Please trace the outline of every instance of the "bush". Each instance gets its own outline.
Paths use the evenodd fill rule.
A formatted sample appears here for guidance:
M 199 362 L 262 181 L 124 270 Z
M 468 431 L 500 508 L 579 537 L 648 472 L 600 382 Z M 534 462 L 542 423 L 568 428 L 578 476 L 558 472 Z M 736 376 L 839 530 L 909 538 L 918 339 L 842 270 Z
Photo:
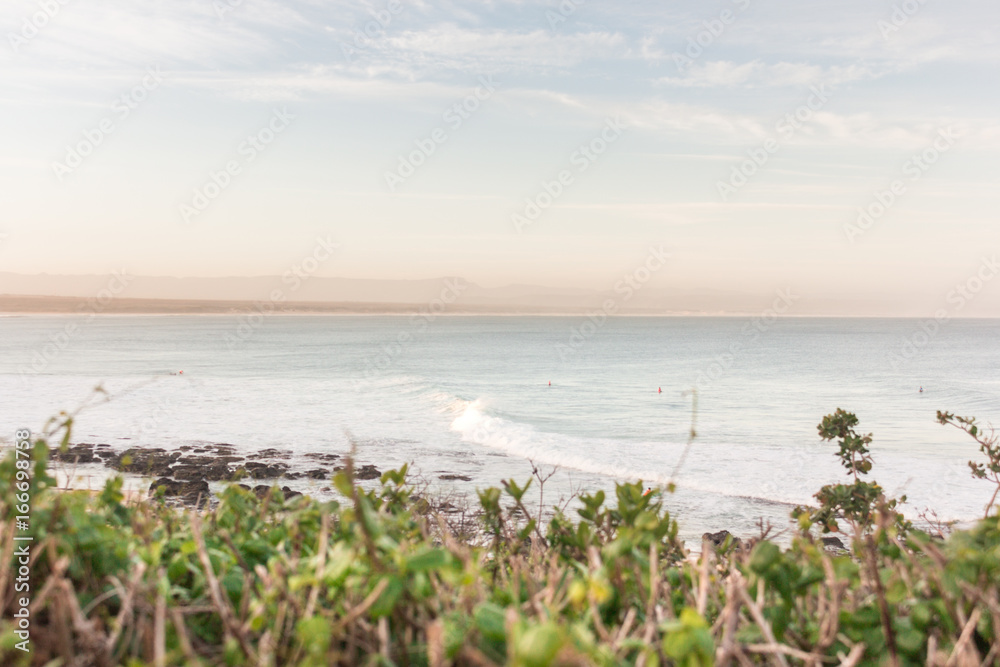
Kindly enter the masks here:
M 706 541 L 699 556 L 687 551 L 658 491 L 644 496 L 642 483 L 617 485 L 613 504 L 601 492 L 583 496 L 575 519 L 557 511 L 544 530 L 523 506 L 524 486 L 512 481 L 480 492 L 483 547 L 459 540 L 408 488 L 406 468 L 385 473 L 378 488 L 366 491 L 354 483 L 351 464 L 334 480 L 342 501 L 321 502 L 304 496 L 286 500 L 276 488 L 263 500 L 233 485 L 222 494 L 216 507 L 198 512 L 166 506 L 162 501 L 125 502 L 120 479 L 111 480 L 100 495 L 56 490 L 47 469 L 47 440 L 32 443 L 32 654 L 15 649 L 13 545 L 16 459 L 10 455 L 0 466 L 0 515 L 2 530 L 0 653 L 4 664 L 129 665 L 523 665 L 898 664 L 902 665 L 995 664 L 1000 660 L 1000 515 L 990 517 L 942 542 L 907 524 L 877 486 L 860 480 L 871 468 L 869 437 L 856 434 L 857 418 L 840 410 L 819 425 L 822 437 L 839 440 L 841 457 L 853 479 L 850 492 L 820 491 L 820 507 L 799 511 L 802 528 L 785 550 L 763 538 L 717 551 Z M 849 525 L 854 532 L 854 555 L 832 556 L 806 530 L 814 519 L 824 530 Z

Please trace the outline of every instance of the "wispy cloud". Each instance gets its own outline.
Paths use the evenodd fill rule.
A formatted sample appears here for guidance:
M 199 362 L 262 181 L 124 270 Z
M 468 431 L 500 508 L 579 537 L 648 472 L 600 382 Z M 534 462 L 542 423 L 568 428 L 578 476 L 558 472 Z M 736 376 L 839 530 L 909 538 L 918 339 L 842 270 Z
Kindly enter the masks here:
M 545 12 L 558 11 L 560 0 L 401 0 L 402 10 L 349 58 L 342 49 L 389 6 L 388 0 L 197 0 L 70 0 L 22 49 L 0 48 L 0 96 L 11 128 L 0 165 L 5 219 L 24 250 L 4 255 L 25 270 L 116 260 L 118 253 L 173 269 L 182 256 L 197 271 L 250 271 L 254 259 L 295 244 L 295 228 L 339 224 L 373 249 L 354 258 L 367 271 L 405 272 L 442 254 L 441 241 L 469 235 L 462 257 L 485 257 L 497 265 L 532 264 L 513 246 L 503 258 L 486 239 L 507 216 L 497 205 L 539 188 L 608 117 L 620 117 L 629 130 L 605 167 L 590 172 L 562 207 L 564 228 L 593 241 L 594 253 L 572 258 L 580 266 L 600 266 L 610 235 L 637 238 L 666 220 L 680 238 L 706 221 L 732 224 L 733 236 L 709 244 L 721 263 L 745 261 L 747 243 L 763 242 L 769 228 L 795 228 L 805 216 L 835 218 L 893 178 L 902 163 L 946 125 L 962 128 L 963 140 L 920 184 L 934 201 L 919 216 L 951 215 L 957 234 L 972 239 L 986 226 L 979 212 L 996 210 L 994 153 L 1000 146 L 1000 94 L 990 85 L 1000 60 L 1000 5 L 994 0 L 927 3 L 904 27 L 885 37 L 877 27 L 898 1 L 840 0 L 754 2 L 685 67 L 673 59 L 733 2 L 579 3 L 565 21 L 551 26 Z M 181 238 L 171 226 L 178 200 L 220 167 L 247 124 L 286 104 L 299 118 L 294 132 L 239 178 L 209 223 Z M 50 163 L 79 145 L 150 66 L 159 66 L 166 80 L 142 110 L 103 142 L 79 177 L 60 187 L 51 180 Z M 834 94 L 787 138 L 741 197 L 724 206 L 714 200 L 714 184 L 777 134 L 777 123 L 807 103 L 813 86 L 824 86 Z M 481 116 L 443 143 L 426 144 L 429 131 L 444 126 L 443 112 L 467 97 L 480 74 L 492 74 L 501 85 Z M 383 174 L 405 153 L 427 162 L 404 193 L 385 192 Z M 0 37 L 15 32 L 38 10 L 38 0 L 0 1 Z M 779 266 L 792 254 L 764 249 L 754 263 Z M 928 253 L 939 251 L 941 232 L 924 236 Z M 158 244 L 139 237 L 154 227 L 163 234 Z M 472 278 L 481 264 L 456 257 Z M 234 233 L 246 244 L 246 252 L 233 252 Z M 391 264 L 398 257 L 410 258 L 410 269 Z M 96 246 L 94 229 L 109 230 Z
M 454 25 L 443 25 L 420 31 L 409 31 L 375 42 L 370 59 L 382 57 L 417 65 L 427 71 L 439 70 L 454 71 L 480 70 L 485 67 L 494 69 L 541 72 L 569 68 L 590 60 L 608 59 L 620 55 L 626 42 L 625 36 L 613 32 L 553 33 L 540 29 L 527 32 L 512 30 L 472 30 Z
M 169 3 L 68 2 L 13 58 L 9 50 L 3 56 L 16 66 L 59 66 L 77 71 L 96 67 L 109 68 L 133 66 L 137 62 L 159 61 L 164 64 L 209 67 L 240 66 L 256 55 L 261 55 L 275 49 L 274 30 L 305 29 L 309 25 L 299 13 L 273 0 L 246 2 L 233 12 L 239 15 L 228 20 L 220 19 L 212 3 L 189 0 L 173 0 Z M 20 31 L 22 20 L 39 11 L 34 1 L 1 4 L 0 21 L 16 34 Z
M 692 65 L 684 75 L 659 78 L 656 82 L 663 85 L 686 87 L 738 87 L 755 88 L 801 86 L 823 83 L 833 86 L 858 81 L 875 79 L 890 73 L 888 69 L 878 72 L 868 65 L 822 66 L 803 63 L 780 62 L 768 64 L 760 60 L 741 63 L 726 61 L 715 61 Z

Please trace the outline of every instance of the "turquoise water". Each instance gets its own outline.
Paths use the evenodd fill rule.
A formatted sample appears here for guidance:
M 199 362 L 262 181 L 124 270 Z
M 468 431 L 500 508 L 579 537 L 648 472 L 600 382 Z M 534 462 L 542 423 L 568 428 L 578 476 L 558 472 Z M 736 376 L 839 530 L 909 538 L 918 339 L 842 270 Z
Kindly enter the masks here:
M 692 421 L 692 388 L 698 387 L 697 437 L 677 477 L 680 491 L 668 500 L 688 537 L 719 528 L 750 534 L 758 517 L 784 526 L 791 504 L 807 503 L 820 485 L 844 478 L 829 444 L 818 441 L 816 423 L 839 406 L 858 413 L 863 431 L 874 433 L 875 478 L 891 492 L 908 494 L 911 514 L 931 506 L 945 519 L 971 519 L 981 514 L 991 488 L 970 478 L 966 461 L 979 455 L 971 438 L 935 423 L 935 410 L 943 409 L 988 420 L 1000 414 L 1000 320 L 954 320 L 926 336 L 918 320 L 786 319 L 763 323 L 733 318 L 614 318 L 600 323 L 572 317 L 273 316 L 248 320 L 234 316 L 17 316 L 0 318 L 0 434 L 9 441 L 17 427 L 40 428 L 52 414 L 79 406 L 100 383 L 113 399 L 80 413 L 74 441 L 170 447 L 198 443 L 231 443 L 248 451 L 275 446 L 296 452 L 346 452 L 355 441 L 360 461 L 386 468 L 410 461 L 433 486 L 445 472 L 473 478 L 447 486 L 465 492 L 531 473 L 530 461 L 560 470 L 546 485 L 546 500 L 554 502 L 578 489 L 611 488 L 615 480 L 668 481 L 682 454 Z

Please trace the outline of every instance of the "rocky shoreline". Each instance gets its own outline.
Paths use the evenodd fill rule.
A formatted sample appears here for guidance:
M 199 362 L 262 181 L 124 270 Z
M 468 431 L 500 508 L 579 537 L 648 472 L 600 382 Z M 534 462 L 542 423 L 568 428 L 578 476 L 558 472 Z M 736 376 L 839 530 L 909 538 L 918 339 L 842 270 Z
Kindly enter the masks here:
M 146 492 L 152 498 L 161 492 L 168 503 L 199 508 L 213 505 L 218 501 L 209 483 L 235 483 L 263 498 L 277 486 L 287 499 L 303 493 L 280 483 L 307 481 L 328 483 L 320 491 L 333 493 L 330 484 L 334 474 L 345 467 L 342 455 L 329 453 L 296 453 L 289 450 L 270 448 L 239 454 L 235 445 L 220 443 L 200 446 L 186 445 L 170 451 L 162 448 L 136 446 L 118 450 L 107 444 L 77 443 L 69 446 L 66 451 L 54 450 L 50 455 L 52 460 L 69 466 L 98 465 L 128 475 L 153 479 Z M 442 499 L 423 499 L 417 494 L 414 498 L 427 511 L 432 510 L 446 514 L 459 514 L 473 516 L 477 513 Z M 716 533 L 705 533 L 702 539 L 717 549 L 728 543 L 737 549 L 744 548 L 744 540 L 723 530 Z M 379 479 L 383 473 L 376 465 L 355 463 L 354 475 L 359 482 Z M 837 537 L 822 537 L 824 549 L 836 554 L 849 553 L 849 549 Z M 441 471 L 437 478 L 443 481 L 473 481 L 469 476 Z
M 758 540 L 754 539 L 746 540 L 731 534 L 728 530 L 722 530 L 715 533 L 705 532 L 702 537 L 703 542 L 711 544 L 716 549 L 724 548 L 728 543 L 729 548 L 738 550 L 742 549 L 748 552 Z M 819 537 L 819 542 L 823 549 L 833 555 L 850 555 L 851 551 L 839 537 L 827 535 Z
M 302 494 L 288 486 L 279 486 L 279 481 L 310 480 L 329 482 L 335 473 L 343 469 L 342 458 L 339 454 L 311 453 L 296 455 L 291 451 L 271 448 L 239 455 L 234 445 L 223 443 L 200 446 L 187 445 L 171 451 L 162 448 L 131 447 L 118 452 L 108 444 L 78 443 L 72 445 L 65 451 L 53 450 L 51 459 L 67 465 L 98 464 L 115 471 L 133 475 L 155 478 L 148 490 L 150 497 L 161 491 L 165 498 L 183 505 L 203 507 L 215 500 L 209 484 L 213 482 L 234 482 L 262 497 L 275 486 L 280 487 L 286 498 Z M 356 465 L 355 478 L 362 481 L 381 478 L 382 472 L 374 465 Z M 265 482 L 250 486 L 249 481 Z

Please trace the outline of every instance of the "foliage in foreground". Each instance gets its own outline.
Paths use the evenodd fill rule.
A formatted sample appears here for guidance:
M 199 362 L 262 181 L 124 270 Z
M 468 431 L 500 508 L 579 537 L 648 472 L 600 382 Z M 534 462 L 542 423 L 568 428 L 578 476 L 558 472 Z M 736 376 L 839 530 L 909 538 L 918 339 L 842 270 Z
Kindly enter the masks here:
M 855 484 L 819 492 L 820 508 L 799 511 L 800 531 L 785 551 L 764 538 L 740 547 L 704 545 L 700 557 L 688 554 L 658 492 L 644 496 L 642 484 L 618 484 L 614 500 L 599 493 L 583 496 L 575 519 L 557 512 L 545 528 L 523 506 L 524 488 L 511 481 L 479 493 L 486 546 L 473 547 L 453 534 L 406 486 L 406 469 L 385 473 L 377 490 L 363 490 L 352 481 L 351 465 L 334 480 L 345 501 L 320 502 L 303 496 L 286 501 L 276 488 L 263 501 L 234 485 L 224 492 L 217 507 L 198 514 L 155 502 L 125 503 L 119 477 L 97 495 L 58 491 L 47 470 L 47 442 L 35 441 L 32 482 L 32 655 L 14 649 L 12 549 L 15 460 L 0 464 L 0 606 L 0 656 L 4 664 L 125 665 L 497 665 L 824 664 L 983 665 L 1000 663 L 1000 514 L 942 540 L 914 528 L 900 518 L 894 505 L 860 476 L 871 469 L 866 437 L 854 433 L 855 416 L 839 411 L 820 424 L 821 436 L 840 439 L 842 458 Z M 853 556 L 831 556 L 810 534 L 814 521 L 826 531 L 840 530 L 838 520 L 852 527 Z

